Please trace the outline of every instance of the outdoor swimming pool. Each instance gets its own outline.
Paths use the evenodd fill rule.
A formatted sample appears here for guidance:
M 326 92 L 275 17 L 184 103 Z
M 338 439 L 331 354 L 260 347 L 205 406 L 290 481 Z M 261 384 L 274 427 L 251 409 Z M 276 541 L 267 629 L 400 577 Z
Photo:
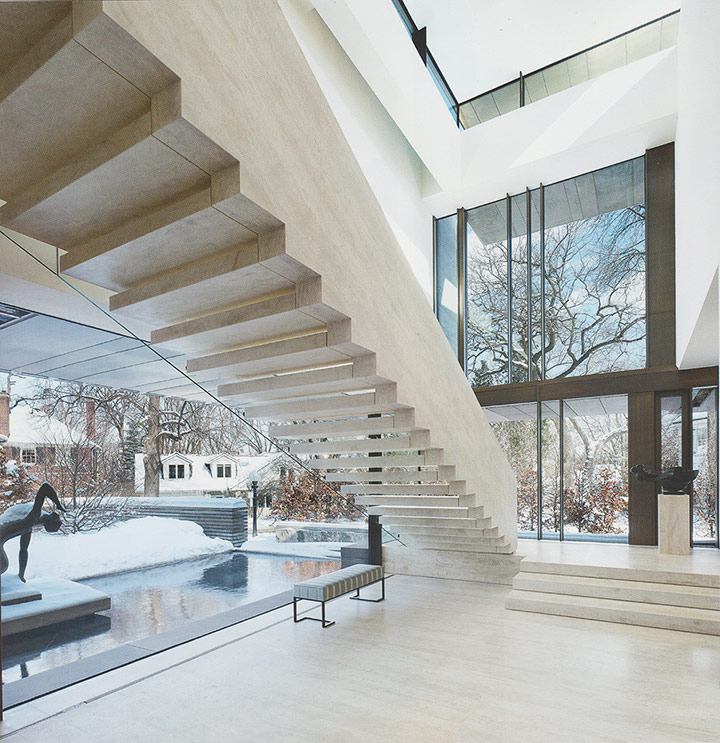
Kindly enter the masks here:
M 246 554 L 234 552 L 172 564 L 82 581 L 80 582 L 111 595 L 112 608 L 108 611 L 85 618 L 11 636 L 3 640 L 3 682 L 9 683 L 166 631 L 287 590 L 296 582 L 337 569 L 340 563 L 334 561 L 311 560 L 279 555 Z

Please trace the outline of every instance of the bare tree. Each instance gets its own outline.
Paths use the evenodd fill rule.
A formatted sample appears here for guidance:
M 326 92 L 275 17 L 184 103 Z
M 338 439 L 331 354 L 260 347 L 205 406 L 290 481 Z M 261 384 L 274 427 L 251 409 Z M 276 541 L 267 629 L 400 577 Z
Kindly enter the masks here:
M 505 241 L 483 245 L 475 235 L 468 249 L 468 370 L 473 386 L 517 382 L 540 377 L 543 352 L 545 356 L 547 378 L 611 371 L 644 365 L 643 346 L 645 335 L 644 272 L 644 206 L 634 206 L 550 228 L 545 233 L 544 279 L 545 303 L 545 336 L 543 341 L 540 328 L 542 267 L 539 247 L 533 244 L 530 257 L 531 282 L 529 299 L 527 274 L 528 254 L 525 235 L 513 240 L 510 272 L 513 280 L 511 317 L 512 321 L 512 353 L 509 345 L 507 247 Z M 513 379 L 507 379 L 508 361 L 512 357 Z M 528 300 L 531 304 L 531 320 L 528 324 Z

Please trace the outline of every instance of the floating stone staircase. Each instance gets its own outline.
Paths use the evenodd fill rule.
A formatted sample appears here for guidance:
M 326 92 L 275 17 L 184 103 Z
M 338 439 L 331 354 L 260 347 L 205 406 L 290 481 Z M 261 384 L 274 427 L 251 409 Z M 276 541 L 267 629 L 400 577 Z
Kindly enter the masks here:
M 536 561 L 526 558 L 520 562 L 520 571 L 513 580 L 513 588 L 506 598 L 506 608 L 515 610 L 715 635 L 720 635 L 720 575 L 686 572 L 679 570 L 642 569 L 596 565 Z
M 138 321 L 152 328 L 149 341 L 202 385 L 251 419 L 268 422 L 271 434 L 347 496 L 352 497 L 406 543 L 417 548 L 460 552 L 511 553 L 514 547 L 485 508 L 483 493 L 473 492 L 458 474 L 469 465 L 445 450 L 433 431 L 416 425 L 412 399 L 399 398 L 397 381 L 379 373 L 374 349 L 354 340 L 351 317 L 326 301 L 321 274 L 286 252 L 286 224 L 244 194 L 241 162 L 186 118 L 180 78 L 105 13 L 103 3 L 3 3 L 0 9 L 0 39 L 7 51 L 0 59 L 0 130 L 3 134 L 0 224 L 61 248 L 60 272 L 112 291 L 109 309 L 126 324 Z M 205 393 L 161 361 L 138 387 L 145 392 L 204 400 Z

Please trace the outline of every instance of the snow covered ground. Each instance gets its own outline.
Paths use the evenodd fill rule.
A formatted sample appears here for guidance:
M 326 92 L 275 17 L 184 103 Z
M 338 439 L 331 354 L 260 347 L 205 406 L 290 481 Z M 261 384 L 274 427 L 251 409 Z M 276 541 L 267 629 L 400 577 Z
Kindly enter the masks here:
M 340 547 L 352 545 L 348 542 L 278 542 L 274 535 L 260 534 L 256 537 L 252 537 L 241 546 L 240 551 L 248 553 L 254 553 L 284 555 L 314 559 L 331 559 L 336 560 L 340 559 Z
M 98 531 L 66 535 L 34 532 L 29 549 L 29 557 L 26 579 L 56 577 L 78 580 L 96 576 L 122 572 L 231 551 L 234 546 L 228 541 L 206 536 L 200 526 L 192 522 L 166 518 L 148 517 L 118 523 Z M 9 574 L 17 574 L 19 541 L 14 540 L 5 544 L 10 561 Z

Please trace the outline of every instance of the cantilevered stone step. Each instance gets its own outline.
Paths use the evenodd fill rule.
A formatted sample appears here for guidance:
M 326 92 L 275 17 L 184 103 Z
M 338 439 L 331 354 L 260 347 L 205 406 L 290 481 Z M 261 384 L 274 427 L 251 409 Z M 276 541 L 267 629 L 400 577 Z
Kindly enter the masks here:
M 304 423 L 273 425 L 269 427 L 269 435 L 282 439 L 307 439 L 321 437 L 364 435 L 374 435 L 398 433 L 407 433 L 414 429 L 414 409 L 397 409 L 391 414 L 371 418 L 365 417 L 358 417 L 345 420 L 324 421 L 313 423 Z M 353 363 L 357 364 L 357 358 Z
M 0 78 L 0 129 L 3 133 L 3 156 L 0 160 L 0 198 L 10 202 L 48 174 L 81 155 L 86 149 L 130 123 L 149 109 L 149 98 L 129 82 L 118 75 L 82 46 L 73 40 L 73 18 L 68 12 L 50 30 L 40 29 L 42 36 L 19 56 Z M 30 31 L 30 26 L 22 20 L 23 33 Z M 50 212 L 48 224 L 53 220 Z
M 414 537 L 407 535 L 403 535 L 408 546 L 423 549 L 456 551 L 463 552 L 472 552 L 506 554 L 511 554 L 513 550 L 509 545 L 501 543 L 504 540 L 499 540 L 485 539 L 481 538 L 468 541 L 444 538 L 428 539 Z
M 368 514 L 386 517 L 412 517 L 435 518 L 469 518 L 468 508 L 450 506 L 446 507 L 436 506 L 386 506 L 372 506 L 368 507 Z
M 322 470 L 334 470 L 383 467 L 416 467 L 442 464 L 443 449 L 427 449 L 421 454 L 403 454 L 374 457 L 365 457 L 361 456 L 353 457 L 315 458 L 307 460 L 306 464 L 313 469 Z
M 511 590 L 506 599 L 506 608 L 516 610 L 593 620 L 604 621 L 713 635 L 720 635 L 720 611 L 694 608 L 660 605 L 641 602 L 624 601 L 578 596 L 568 596 L 519 590 Z
M 273 421 L 304 420 L 317 418 L 340 417 L 356 413 L 386 412 L 395 405 L 396 393 L 395 384 L 379 386 L 374 390 L 357 394 L 350 394 L 313 398 L 297 401 L 286 401 L 270 404 L 246 407 L 245 414 L 247 418 Z
M 432 496 L 428 495 L 424 496 L 420 495 L 403 495 L 369 496 L 357 495 L 354 500 L 356 505 L 371 506 L 393 506 L 404 507 L 408 506 L 423 507 L 460 507 L 459 497 L 451 495 Z
M 362 452 L 384 452 L 408 450 L 423 450 L 430 446 L 430 432 L 425 429 L 417 429 L 408 434 L 376 439 L 369 439 L 365 438 L 318 441 L 290 445 L 290 451 L 295 454 L 320 454 Z
M 201 168 L 202 180 L 192 186 L 185 186 L 169 177 L 166 182 L 175 191 L 160 204 L 152 201 L 115 227 L 68 247 L 69 253 L 61 258 L 61 269 L 76 277 L 89 280 L 118 292 L 130 289 L 159 275 L 181 272 L 182 266 L 215 255 L 221 255 L 257 239 L 257 262 L 270 258 L 281 277 L 294 281 L 303 280 L 286 272 L 297 262 L 284 255 L 284 229 L 276 219 L 245 199 L 247 214 L 245 219 L 236 219 L 228 213 L 228 205 L 243 197 L 239 185 L 239 167 L 236 163 L 209 176 Z M 234 289 L 237 294 L 252 292 L 249 296 L 215 295 L 204 300 L 215 300 L 211 309 L 219 309 L 259 295 L 268 294 L 273 289 L 245 286 Z M 202 314 L 189 304 L 182 320 Z M 180 163 L 186 160 L 172 149 L 165 147 Z M 172 169 L 164 168 L 161 173 L 171 175 Z M 117 309 L 117 305 L 111 304 L 111 309 Z
M 468 534 L 453 536 L 449 536 L 437 534 L 428 534 L 420 535 L 407 533 L 406 537 L 409 542 L 420 543 L 433 546 L 443 543 L 450 545 L 461 546 L 472 546 L 481 545 L 492 548 L 499 547 L 505 548 L 508 546 L 504 537 L 500 537 L 484 535 Z
M 478 523 L 484 520 L 470 518 L 458 517 L 435 517 L 429 516 L 425 517 L 413 516 L 387 515 L 380 515 L 380 523 L 395 528 L 390 530 L 398 531 L 402 534 L 405 527 L 413 526 L 450 527 L 477 527 Z
M 212 378 L 220 374 L 229 378 L 245 376 L 257 376 L 281 371 L 351 359 L 353 354 L 360 355 L 368 351 L 353 346 L 345 322 L 328 326 L 327 330 L 297 337 L 278 340 L 192 359 L 187 363 L 187 371 L 197 379 Z M 285 403 L 267 404 L 263 407 L 280 409 Z
M 465 495 L 461 492 L 467 486 L 463 480 L 450 483 L 414 484 L 363 484 L 341 485 L 341 494 L 384 495 Z
M 219 386 L 219 395 L 232 405 L 243 405 L 309 397 L 323 394 L 348 392 L 373 388 L 378 385 L 389 384 L 390 380 L 376 376 L 375 354 L 365 354 L 310 370 L 289 372 L 242 381 L 230 382 Z M 334 429 L 325 427 L 340 424 L 323 422 L 322 424 L 303 424 L 307 426 L 322 426 L 325 436 Z M 271 426 L 271 430 L 279 428 L 293 430 L 298 425 Z M 283 438 L 276 433 L 270 433 L 272 437 Z
M 409 483 L 432 482 L 443 481 L 449 478 L 440 477 L 437 470 L 423 469 L 424 470 L 404 471 L 358 472 L 328 472 L 324 478 L 329 482 L 354 483 L 368 483 L 372 482 L 381 483 Z M 452 476 L 454 479 L 454 466 Z
M 518 590 L 591 597 L 618 600 L 635 601 L 643 603 L 691 607 L 720 611 L 720 589 L 695 586 L 686 586 L 628 580 L 622 580 L 549 574 L 519 572 L 513 582 L 513 587 Z
M 161 328 L 151 332 L 151 342 L 188 354 L 208 354 L 227 350 L 251 343 L 258 343 L 270 339 L 323 329 L 323 325 L 302 310 L 306 306 L 318 305 L 321 301 L 320 279 L 310 281 L 315 287 L 299 288 L 249 302 L 215 313 Z
M 180 117 L 180 85 L 173 83 L 150 100 L 146 111 L 132 122 L 94 143 L 89 143 L 87 149 L 30 185 L 3 208 L 0 218 L 14 229 L 39 237 L 72 252 L 61 260 L 63 269 L 69 270 L 106 252 L 109 245 L 107 235 L 143 215 L 165 206 L 181 197 L 207 189 L 207 201 L 209 205 L 211 178 L 203 168 L 189 161 L 158 138 L 166 127 L 172 127 Z M 238 224 L 240 238 L 247 240 L 255 235 Z M 99 284 L 96 271 L 100 270 L 100 262 L 94 262 L 92 277 Z M 127 260 L 146 257 L 135 253 L 126 255 Z M 157 271 L 158 245 L 152 260 Z M 211 240 L 195 250 L 201 254 Z M 205 224 L 208 234 L 212 234 L 210 224 Z M 198 222 L 205 217 L 198 213 Z
M 152 264 L 137 267 L 129 286 L 110 298 L 110 309 L 121 314 L 157 324 L 177 323 L 273 294 L 292 291 L 297 284 L 316 278 L 316 274 L 284 253 L 284 230 L 279 227 L 249 239 L 239 242 L 229 249 L 198 259 L 196 255 L 176 256 L 172 266 L 160 273 Z M 187 231 L 194 225 L 193 216 L 202 205 L 187 204 L 179 213 L 159 214 L 147 224 L 139 224 L 118 240 L 132 240 L 145 251 L 152 251 L 156 243 L 174 245 L 173 236 L 178 230 Z
M 403 527 L 403 533 L 409 536 L 411 535 L 419 537 L 432 537 L 436 536 L 445 538 L 460 537 L 485 538 L 495 537 L 499 536 L 497 527 L 493 527 L 488 524 L 482 526 L 462 527 L 448 527 L 433 525 L 428 526 L 420 525 L 412 525 Z M 489 522 L 490 518 L 482 520 Z

